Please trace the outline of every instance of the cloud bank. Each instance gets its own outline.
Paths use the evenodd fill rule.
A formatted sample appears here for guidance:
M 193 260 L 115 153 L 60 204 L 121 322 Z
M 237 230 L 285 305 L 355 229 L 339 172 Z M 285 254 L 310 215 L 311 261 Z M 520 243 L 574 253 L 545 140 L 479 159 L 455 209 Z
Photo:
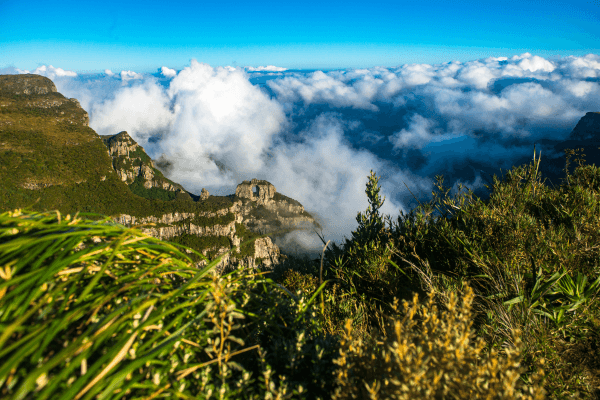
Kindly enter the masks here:
M 271 65 L 267 65 L 269 66 L 261 66 L 254 68 L 256 67 L 247 66 L 245 67 L 246 71 L 253 72 L 261 72 L 265 71 L 272 72 L 280 72 L 288 70 L 286 68 L 278 67 Z
M 339 244 L 357 228 L 356 215 L 369 207 L 365 191 L 370 169 L 380 177 L 381 194 L 386 200 L 380 212 L 396 219 L 399 212 L 408 213 L 417 203 L 430 200 L 436 175 L 444 175 L 444 183 L 455 194 L 460 183 L 480 194 L 485 192 L 484 184 L 492 185 L 491 175 L 531 161 L 533 145 L 543 139 L 563 140 L 587 111 L 600 111 L 600 56 L 567 57 L 550 60 L 526 53 L 509 57 L 492 57 L 463 63 L 456 61 L 436 65 L 418 64 L 327 72 L 300 73 L 271 66 L 255 68 L 212 67 L 194 60 L 179 72 L 163 66 L 156 75 L 144 75 L 129 71 L 86 77 L 51 66 L 38 68 L 33 72 L 50 77 L 65 96 L 78 98 L 90 115 L 90 126 L 103 136 L 126 130 L 156 159 L 163 156 L 173 164 L 166 175 L 196 194 L 204 187 L 213 195 L 231 194 L 242 180 L 256 178 L 268 180 L 282 193 L 299 201 L 307 210 L 322 221 L 324 237 Z M 323 246 L 316 233 L 295 232 L 279 243 L 291 248 L 292 243 L 300 244 L 314 257 Z M 27 73 L 16 68 L 11 73 Z

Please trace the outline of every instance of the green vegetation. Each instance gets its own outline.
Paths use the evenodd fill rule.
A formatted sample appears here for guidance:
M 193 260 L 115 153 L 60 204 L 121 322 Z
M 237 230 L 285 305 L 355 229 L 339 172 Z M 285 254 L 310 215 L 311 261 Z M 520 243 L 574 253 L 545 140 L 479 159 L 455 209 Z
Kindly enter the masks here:
M 309 260 L 298 260 L 281 265 L 270 277 L 294 292 L 313 293 L 323 279 L 330 282 L 323 291 L 322 322 L 326 332 L 346 340 L 345 361 L 354 371 L 351 377 L 339 376 L 345 383 L 339 388 L 342 398 L 370 398 L 366 391 L 378 387 L 379 393 L 371 398 L 429 398 L 425 388 L 443 371 L 467 384 L 463 393 L 459 386 L 450 386 L 458 398 L 478 398 L 474 388 L 477 378 L 470 378 L 468 355 L 459 360 L 447 355 L 461 346 L 452 347 L 450 336 L 440 342 L 430 339 L 435 330 L 429 326 L 429 338 L 407 340 L 416 346 L 399 358 L 397 325 L 390 316 L 396 315 L 395 298 L 409 300 L 415 294 L 432 297 L 436 308 L 450 313 L 456 306 L 452 296 L 462 296 L 465 303 L 469 303 L 468 287 L 474 291 L 472 324 L 476 337 L 484 342 L 478 357 L 499 355 L 509 362 L 508 348 L 517 344 L 516 334 L 522 344 L 520 382 L 531 382 L 537 366 L 545 359 L 547 367 L 544 386 L 548 398 L 598 398 L 600 394 L 600 309 L 598 298 L 600 281 L 599 254 L 600 221 L 599 196 L 600 168 L 579 163 L 572 177 L 568 173 L 569 154 L 566 161 L 567 181 L 556 190 L 547 189 L 537 174 L 539 159 L 527 168 L 513 168 L 501 183 L 495 178 L 491 199 L 485 202 L 458 194 L 457 199 L 449 199 L 438 176 L 438 188 L 444 195 L 442 199 L 435 193 L 431 202 L 399 217 L 395 226 L 388 220 L 387 228 L 376 210 L 384 203 L 378 196 L 377 179 L 372 174 L 366 190 L 371 206 L 357 216 L 358 228 L 340 249 L 337 245 L 324 253 L 321 270 Z M 407 384 L 411 379 L 397 380 L 408 371 L 424 374 L 422 392 Z M 442 215 L 436 219 L 431 216 L 435 205 Z M 458 316 L 455 320 L 459 326 L 470 319 Z M 427 336 L 421 328 L 415 330 L 418 336 Z M 424 350 L 430 350 L 417 355 L 419 345 Z M 350 318 L 352 330 L 344 324 Z M 451 331 L 459 337 L 460 328 Z
M 240 238 L 241 242 L 240 248 L 232 251 L 232 256 L 239 259 L 248 256 L 254 256 L 254 248 L 253 241 L 257 238 L 265 236 L 266 235 L 261 235 L 249 230 L 243 224 L 235 223 L 236 231 L 236 235 Z
M 396 226 L 377 212 L 383 203 L 373 171 L 366 189 L 370 207 L 357 216 L 358 227 L 349 241 L 324 251 L 320 265 L 291 257 L 270 273 L 251 274 L 241 269 L 219 276 L 210 272 L 217 260 L 200 270 L 192 268 L 192 259 L 177 247 L 115 224 L 18 210 L 0 215 L 0 321 L 3 330 L 0 336 L 0 394 L 4 399 L 65 398 L 87 399 L 198 398 L 428 399 L 432 398 L 557 399 L 597 397 L 600 390 L 599 246 L 600 226 L 599 194 L 600 168 L 581 164 L 562 186 L 551 191 L 539 180 L 535 155 L 533 166 L 513 168 L 502 183 L 495 178 L 491 199 L 485 202 L 462 195 L 450 200 L 440 181 L 438 187 L 445 195 L 398 218 Z M 435 204 L 441 216 L 431 216 Z
M 0 392 L 2 398 L 63 398 L 67 399 L 168 397 L 174 395 L 180 398 L 227 396 L 256 398 L 257 393 L 286 391 L 286 383 L 274 386 L 270 375 L 273 370 L 264 358 L 275 346 L 267 342 L 273 337 L 290 340 L 301 328 L 312 336 L 315 324 L 307 317 L 313 308 L 304 301 L 298 301 L 269 280 L 241 272 L 219 277 L 210 273 L 217 261 L 200 270 L 191 267 L 191 260 L 174 246 L 104 220 L 100 223 L 48 213 L 43 214 L 15 211 L 0 215 L 0 263 L 2 267 L 0 290 L 0 317 L 2 324 L 0 339 Z M 244 353 L 252 353 L 252 359 L 261 363 L 261 376 L 250 376 L 237 361 Z M 286 325 L 280 327 L 275 321 L 281 321 Z M 308 338 L 309 346 L 315 341 Z
M 170 201 L 176 199 L 178 193 L 173 191 L 169 191 L 161 188 L 156 187 L 152 187 L 148 189 L 144 187 L 144 181 L 142 177 L 138 175 L 135 179 L 134 182 L 129 185 L 131 192 L 138 196 L 151 200 L 156 199 L 154 200 Z M 187 197 L 191 200 L 191 198 Z
M 273 200 L 278 201 L 286 201 L 293 205 L 297 206 L 301 206 L 301 203 L 278 192 L 275 192 L 274 197 L 273 195 Z
M 131 152 L 128 157 L 138 159 L 142 162 L 140 163 L 150 164 L 151 160 L 149 156 L 145 153 L 141 147 L 142 146 L 138 146 L 135 151 Z M 157 170 L 159 174 L 161 172 Z
M 191 203 L 189 195 L 170 192 L 157 188 L 145 189 L 139 180 L 128 185 L 118 179 L 103 139 L 90 128 L 80 122 L 85 119 L 85 111 L 59 93 L 16 95 L 11 92 L 13 87 L 20 88 L 23 84 L 16 81 L 14 76 L 0 76 L 0 161 L 0 210 L 9 210 L 30 206 L 34 211 L 57 210 L 64 214 L 73 214 L 78 211 L 91 212 L 113 216 L 124 213 L 138 217 L 157 216 L 174 212 L 214 212 L 231 206 L 232 202 L 228 197 L 211 197 L 208 201 Z M 136 162 L 149 164 L 151 160 L 139 147 L 132 155 Z M 33 75 L 28 77 L 31 83 L 39 86 L 52 85 L 51 81 L 43 77 Z M 155 178 L 167 180 L 160 171 L 154 168 Z M 48 106 L 48 104 L 61 104 L 58 106 Z

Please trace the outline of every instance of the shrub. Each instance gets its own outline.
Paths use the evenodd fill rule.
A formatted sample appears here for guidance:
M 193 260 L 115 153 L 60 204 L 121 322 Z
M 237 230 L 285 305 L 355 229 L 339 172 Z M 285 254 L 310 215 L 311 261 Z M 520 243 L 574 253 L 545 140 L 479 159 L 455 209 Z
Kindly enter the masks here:
M 520 332 L 514 332 L 514 348 L 506 347 L 507 359 L 501 359 L 493 350 L 490 355 L 481 354 L 485 344 L 480 338 L 474 346 L 470 345 L 471 330 L 470 309 L 474 294 L 468 287 L 463 298 L 462 308 L 457 308 L 457 297 L 451 293 L 447 312 L 440 316 L 431 294 L 427 305 L 419 305 L 416 293 L 412 305 L 403 300 L 404 318 L 392 318 L 382 342 L 377 339 L 366 342 L 353 339 L 351 320 L 346 321 L 346 332 L 341 342 L 340 357 L 335 361 L 339 366 L 337 373 L 337 387 L 332 399 L 467 399 L 543 399 L 545 391 L 540 385 L 544 374 L 541 370 L 531 376 L 532 386 L 527 386 L 519 378 L 526 368 L 520 368 Z M 397 301 L 393 308 L 397 312 Z

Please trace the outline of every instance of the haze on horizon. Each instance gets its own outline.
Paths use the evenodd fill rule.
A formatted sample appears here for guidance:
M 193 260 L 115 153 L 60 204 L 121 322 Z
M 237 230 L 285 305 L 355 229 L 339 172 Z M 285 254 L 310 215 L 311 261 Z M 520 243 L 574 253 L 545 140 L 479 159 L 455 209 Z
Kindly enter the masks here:
M 585 112 L 600 110 L 599 2 L 587 1 L 543 4 L 530 1 L 464 2 L 457 6 L 435 1 L 422 8 L 413 4 L 377 2 L 367 7 L 357 2 L 325 4 L 308 1 L 301 10 L 282 3 L 230 3 L 202 9 L 178 1 L 158 8 L 107 1 L 93 15 L 69 2 L 60 8 L 47 3 L 32 6 L 25 18 L 16 4 L 2 4 L 0 12 L 0 74 L 34 73 L 50 77 L 64 96 L 77 98 L 90 116 L 90 127 L 103 136 L 126 130 L 155 160 L 163 156 L 174 164 L 166 175 L 197 195 L 203 187 L 215 195 L 232 194 L 240 181 L 259 177 L 273 183 L 279 192 L 297 200 L 323 222 L 325 239 L 339 244 L 357 228 L 356 215 L 369 207 L 365 191 L 370 169 L 376 171 L 385 201 L 380 213 L 396 218 L 400 211 L 407 213 L 420 202 L 431 200 L 436 175 L 443 175 L 454 196 L 460 183 L 481 195 L 492 182 L 491 175 L 531 161 L 534 143 L 544 139 L 560 140 L 568 135 Z M 314 255 L 323 247 L 314 232 L 290 233 L 282 247 L 294 240 Z M 542 159 L 553 155 L 543 150 Z

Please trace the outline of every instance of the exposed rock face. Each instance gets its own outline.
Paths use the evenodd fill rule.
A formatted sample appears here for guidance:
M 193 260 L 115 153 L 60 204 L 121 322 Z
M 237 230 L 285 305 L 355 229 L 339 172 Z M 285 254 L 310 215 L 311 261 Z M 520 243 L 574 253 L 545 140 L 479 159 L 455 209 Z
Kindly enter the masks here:
M 184 188 L 180 185 L 173 182 L 164 177 L 155 167 L 154 163 L 146 154 L 142 147 L 137 144 L 128 134 L 125 130 L 115 135 L 101 137 L 108 148 L 109 155 L 113 158 L 113 166 L 117 174 L 122 181 L 128 184 L 132 184 L 138 176 L 142 178 L 144 187 L 148 189 L 155 187 L 170 191 L 179 192 L 185 192 Z
M 5 95 L 25 95 L 29 96 L 26 107 L 41 109 L 56 109 L 57 115 L 56 122 L 66 121 L 72 124 L 80 124 L 84 126 L 89 126 L 89 116 L 87 112 L 81 108 L 80 103 L 74 98 L 68 99 L 61 94 L 57 92 L 57 88 L 51 80 L 43 76 L 32 74 L 23 74 L 19 75 L 0 75 L 0 92 Z M 8 106 L 11 104 L 2 104 L 2 106 Z
M 242 241 L 236 229 L 236 224 L 243 224 L 245 228 L 254 233 L 271 233 L 311 227 L 318 225 L 299 203 L 278 193 L 272 184 L 263 180 L 254 179 L 240 183 L 236 189 L 236 194 L 231 196 L 234 200 L 232 206 L 210 213 L 185 213 L 165 214 L 160 217 L 153 216 L 141 218 L 124 214 L 112 218 L 117 222 L 129 227 L 138 224 L 154 223 L 162 226 L 139 228 L 144 232 L 154 237 L 165 240 L 184 235 L 192 235 L 200 237 L 228 237 L 232 246 L 239 246 Z M 120 179 L 129 185 L 138 177 L 143 178 L 145 188 L 157 187 L 169 190 L 185 191 L 182 186 L 168 180 L 155 168 L 155 164 L 144 151 L 124 130 L 116 135 L 102 137 L 113 160 L 113 166 Z M 236 265 L 256 268 L 261 259 L 263 268 L 267 268 L 278 262 L 283 258 L 278 247 L 269 237 L 255 239 L 254 243 L 253 256 L 245 256 L 240 259 L 230 254 L 226 255 L 215 269 L 220 272 L 225 268 Z M 197 217 L 220 217 L 228 214 L 234 215 L 232 222 L 222 225 L 200 226 L 192 221 Z M 225 247 L 217 248 L 213 246 L 202 250 L 203 255 L 215 251 L 221 254 L 226 252 L 231 248 Z M 207 201 L 211 194 L 203 188 L 198 200 Z
M 113 157 L 120 156 L 124 156 L 129 157 L 130 153 L 134 153 L 139 146 L 127 133 L 125 130 L 115 135 L 107 136 L 103 136 L 103 142 L 107 145 L 109 154 Z
M 270 183 L 263 180 L 253 179 L 250 181 L 244 181 L 236 187 L 236 196 L 243 198 L 249 199 L 252 201 L 257 201 L 257 203 L 263 205 L 270 201 L 274 197 L 276 190 L 274 186 Z M 256 194 L 253 192 L 256 188 Z
M 209 195 L 209 193 L 204 187 L 201 191 L 200 198 L 201 200 L 205 200 L 208 199 Z
M 320 224 L 309 214 L 299 202 L 277 192 L 275 186 L 264 180 L 253 179 L 249 181 L 244 181 L 237 186 L 235 195 L 230 197 L 235 201 L 230 211 L 243 217 L 243 223 L 247 229 L 257 233 L 266 234 L 271 234 L 275 237 L 298 229 L 307 230 L 314 228 L 321 228 Z M 270 243 L 265 246 L 269 247 Z
M 168 225 L 157 227 L 140 227 L 141 231 L 160 240 L 168 240 L 173 237 L 185 234 L 199 236 L 228 237 L 233 246 L 240 246 L 241 241 L 236 232 L 236 223 L 242 223 L 243 219 L 240 215 L 236 215 L 234 220 L 230 224 L 207 226 L 199 226 L 187 221 L 196 217 L 196 213 L 168 213 L 159 218 L 153 216 L 141 218 L 122 214 L 112 219 L 116 222 L 128 226 L 141 225 L 150 223 Z M 254 244 L 254 255 L 243 257 L 239 259 L 229 254 L 224 256 L 215 269 L 219 274 L 226 268 L 235 265 L 254 268 L 258 266 L 257 259 L 262 259 L 263 268 L 268 268 L 277 263 L 286 256 L 281 255 L 278 247 L 273 243 L 269 237 L 255 239 Z M 231 248 L 214 246 L 202 250 L 201 253 L 206 256 L 209 251 L 217 251 L 218 255 L 227 252 Z M 213 213 L 209 212 L 197 215 L 210 218 L 225 215 L 231 211 L 228 209 L 223 209 Z M 207 265 L 205 260 L 198 262 L 197 266 Z
M 277 192 L 275 186 L 264 180 L 253 179 L 250 181 L 245 181 L 238 185 L 236 189 L 236 196 L 241 199 L 248 199 L 250 202 L 244 200 L 235 202 L 232 209 L 240 213 L 244 216 L 244 222 L 246 226 L 256 232 L 269 232 L 281 230 L 308 229 L 316 226 L 320 228 L 319 224 L 315 220 L 304 208 L 300 203 Z
M 127 226 L 150 223 L 160 224 L 165 226 L 139 228 L 144 232 L 154 237 L 165 240 L 186 234 L 204 237 L 228 237 L 232 246 L 239 246 L 242 241 L 238 235 L 236 224 L 242 224 L 250 231 L 257 233 L 284 233 L 299 229 L 307 229 L 320 226 L 310 214 L 306 212 L 301 204 L 294 200 L 276 192 L 275 188 L 270 182 L 254 179 L 250 181 L 245 181 L 236 187 L 236 195 L 228 196 L 233 198 L 233 205 L 215 212 L 199 213 L 186 213 L 164 214 L 160 218 L 152 217 L 138 218 L 123 214 L 113 219 L 117 222 Z M 243 257 L 239 259 L 229 254 L 223 258 L 216 268 L 219 273 L 233 265 L 256 268 L 261 259 L 263 268 L 268 268 L 278 263 L 285 258 L 269 236 L 254 240 L 254 255 Z M 228 214 L 233 214 L 232 222 L 222 225 L 200 226 L 190 221 L 197 217 L 221 217 Z M 201 251 L 205 256 L 208 251 L 217 251 L 220 255 L 231 249 L 227 247 L 210 247 Z M 256 195 L 252 190 L 252 185 L 259 187 Z M 202 194 L 208 198 L 208 191 L 203 189 Z M 205 265 L 204 261 L 198 265 Z

